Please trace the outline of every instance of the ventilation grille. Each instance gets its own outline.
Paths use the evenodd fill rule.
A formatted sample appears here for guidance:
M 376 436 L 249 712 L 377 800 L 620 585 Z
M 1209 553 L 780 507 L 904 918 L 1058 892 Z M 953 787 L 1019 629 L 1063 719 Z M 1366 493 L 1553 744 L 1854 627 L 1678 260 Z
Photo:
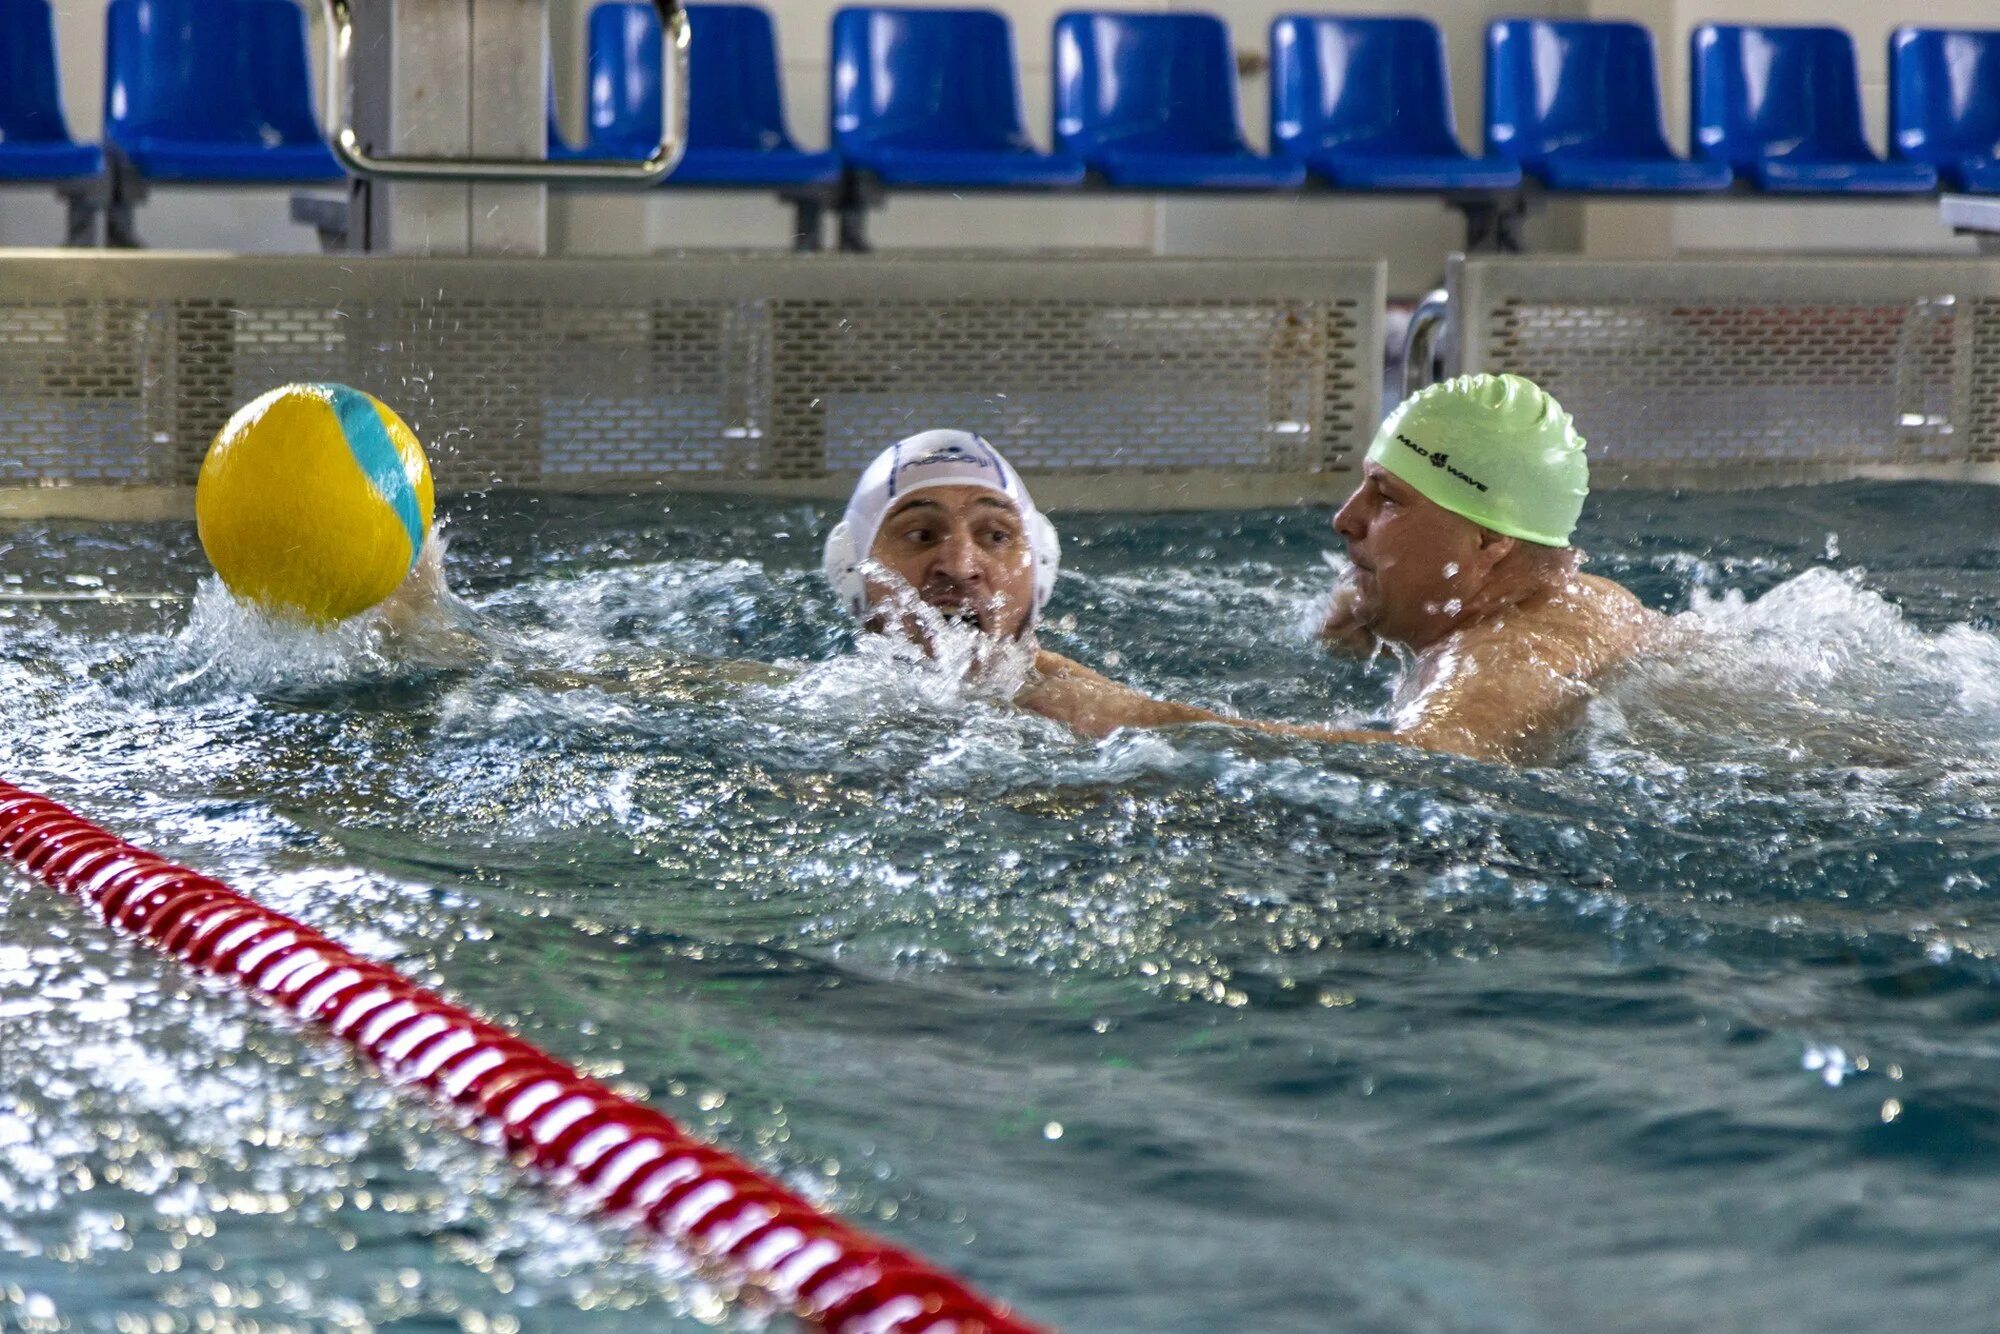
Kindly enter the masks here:
M 1750 265 L 1688 261 L 1649 265 L 1519 261 L 1463 264 L 1457 277 L 1470 369 L 1521 373 L 1542 383 L 1572 412 L 1606 480 L 1755 483 L 1833 478 L 1881 467 L 1942 471 L 2000 460 L 2000 274 L 1992 265 L 1831 259 Z
M 585 489 L 681 482 L 842 486 L 883 443 L 921 428 L 949 424 L 987 433 L 1029 472 L 1316 474 L 1348 470 L 1379 409 L 1379 266 L 1354 265 L 1253 266 L 1238 285 L 1219 267 L 1125 264 L 1110 276 L 1087 261 L 1019 261 L 1016 282 L 995 262 L 880 262 L 870 283 L 840 261 L 292 261 L 283 275 L 256 261 L 121 257 L 114 264 L 61 263 L 117 297 L 0 298 L 0 485 L 18 488 L 89 484 L 189 487 L 208 442 L 234 408 L 281 382 L 335 379 L 371 391 L 399 410 L 428 445 L 441 488 L 530 487 Z

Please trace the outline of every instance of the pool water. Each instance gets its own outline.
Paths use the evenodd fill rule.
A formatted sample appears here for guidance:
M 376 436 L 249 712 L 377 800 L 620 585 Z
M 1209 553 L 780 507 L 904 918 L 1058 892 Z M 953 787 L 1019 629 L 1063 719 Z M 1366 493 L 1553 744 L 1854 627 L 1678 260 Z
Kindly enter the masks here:
M 0 524 L 0 777 L 33 788 L 432 983 L 1048 1323 L 1075 1331 L 1985 1329 L 2000 1293 L 2000 1043 L 2000 637 L 1994 492 L 1880 483 L 1714 497 L 1612 494 L 1594 501 L 1581 538 L 1594 562 L 1686 627 L 1683 647 L 1610 683 L 1553 765 L 1524 771 L 1392 749 L 1319 747 L 1204 728 L 1086 742 L 942 674 L 853 648 L 816 571 L 825 507 L 739 501 L 482 497 L 450 516 L 450 574 L 487 636 L 476 652 L 264 628 L 208 585 L 190 525 Z M 0 879 L 0 1329 L 762 1329 L 773 1317 L 566 1207 L 326 1041 L 109 933 L 76 905 L 10 872 Z M 1327 659 L 1308 639 L 1332 541 L 1325 511 L 1061 518 L 1067 553 L 1046 642 L 1155 691 L 1268 717 L 1379 721 L 1399 664 Z M 657 669 L 697 655 L 802 664 L 793 681 L 731 688 Z

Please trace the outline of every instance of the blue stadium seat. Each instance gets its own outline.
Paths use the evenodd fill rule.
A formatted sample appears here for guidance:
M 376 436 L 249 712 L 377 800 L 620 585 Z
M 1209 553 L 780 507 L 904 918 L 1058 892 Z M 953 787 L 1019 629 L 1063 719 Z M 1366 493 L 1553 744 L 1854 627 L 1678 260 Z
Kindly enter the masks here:
M 101 149 L 71 140 L 61 108 L 53 16 L 47 0 L 0 0 L 0 183 L 53 183 L 98 177 L 104 168 Z
M 1674 156 L 1664 136 L 1655 45 L 1650 31 L 1634 23 L 1519 19 L 1494 22 L 1487 31 L 1486 135 L 1489 152 L 1512 159 L 1553 190 L 1593 192 L 1664 193 L 1712 192 L 1727 189 L 1733 176 L 1725 162 L 1689 162 Z
M 344 174 L 321 138 L 313 112 L 304 13 L 290 0 L 111 0 L 107 16 L 105 138 L 125 154 L 140 177 L 149 181 L 195 183 L 309 183 L 344 180 Z
M 1891 35 L 1890 47 L 1891 150 L 1899 159 L 1931 164 L 1951 189 L 1980 193 L 2000 193 L 2000 31 L 1902 29 Z
M 1274 150 L 1303 161 L 1314 173 L 1337 187 L 1371 190 L 1506 190 L 1520 185 L 1522 172 L 1513 161 L 1471 158 L 1462 148 L 1453 129 L 1445 51 L 1437 27 L 1424 18 L 1289 15 L 1276 18 L 1271 29 L 1271 119 Z
M 1828 27 L 1783 27 L 1701 24 L 1691 34 L 1692 77 L 1691 114 L 1693 151 L 1709 160 L 1727 163 L 1761 190 L 1776 193 L 1892 194 L 1929 193 L 1937 188 L 1937 171 L 1925 163 L 1877 159 L 1863 132 L 1859 82 L 1852 39 L 1844 30 Z
M 1081 184 L 1085 174 L 1083 161 L 1068 153 L 1045 154 L 1036 150 L 1022 127 L 1013 38 L 1007 19 L 993 11 L 902 8 L 845 8 L 833 20 L 833 123 L 836 148 L 845 159 L 887 185 L 942 187 L 1057 188 Z
M 786 128 L 774 31 L 770 15 L 752 4 L 687 5 L 691 30 L 688 146 L 667 186 L 833 186 L 841 175 L 835 153 L 800 151 Z M 661 32 L 654 4 L 615 1 L 596 6 L 589 19 L 590 148 L 595 156 L 644 157 L 659 141 L 661 97 Z
M 1110 185 L 1145 189 L 1262 190 L 1297 188 L 1305 182 L 1306 167 L 1294 158 L 1269 158 L 1253 152 L 1244 139 L 1239 120 L 1235 55 L 1223 21 L 1206 14 L 1079 12 L 1059 16 L 1054 29 L 1054 138 L 1059 148 L 1079 157 Z

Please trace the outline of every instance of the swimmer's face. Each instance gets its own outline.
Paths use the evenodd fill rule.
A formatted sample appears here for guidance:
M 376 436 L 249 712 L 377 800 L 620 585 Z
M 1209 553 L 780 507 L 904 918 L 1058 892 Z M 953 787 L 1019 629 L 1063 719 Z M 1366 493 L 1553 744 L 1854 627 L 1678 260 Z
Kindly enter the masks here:
M 1365 465 L 1363 482 L 1335 515 L 1333 528 L 1345 540 L 1354 569 L 1359 618 L 1381 638 L 1421 649 L 1450 631 L 1464 608 L 1514 543 L 1436 504 L 1390 472 L 1371 462 Z
M 992 635 L 1017 638 L 1026 628 L 1033 608 L 1034 587 L 1032 553 L 1020 512 L 1010 500 L 989 489 L 970 486 L 936 486 L 912 493 L 889 510 L 871 546 L 869 557 L 938 612 Z M 873 610 L 899 592 L 899 583 L 871 576 L 867 582 L 870 630 L 886 629 L 886 616 Z M 914 616 L 903 616 L 902 630 L 917 642 L 928 645 L 928 636 Z

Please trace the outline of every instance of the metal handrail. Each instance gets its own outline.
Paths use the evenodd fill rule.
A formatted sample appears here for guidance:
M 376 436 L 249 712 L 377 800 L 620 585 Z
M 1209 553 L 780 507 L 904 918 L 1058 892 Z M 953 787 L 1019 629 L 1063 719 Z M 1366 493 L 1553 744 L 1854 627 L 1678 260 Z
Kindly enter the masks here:
M 1441 290 L 1431 294 L 1415 309 L 1405 330 L 1402 349 L 1402 394 L 1405 398 L 1434 382 L 1432 372 L 1437 350 L 1436 338 L 1441 333 L 1449 333 L 1451 309 L 1448 294 Z
M 349 173 L 371 179 L 534 183 L 545 184 L 618 184 L 640 187 L 657 184 L 677 167 L 687 142 L 689 25 L 679 0 L 653 0 L 662 22 L 662 121 L 660 142 L 645 159 L 581 159 L 560 161 L 473 157 L 452 158 L 373 154 L 362 144 L 353 126 L 353 88 L 350 63 L 353 44 L 352 0 L 325 0 L 328 59 L 326 106 L 330 148 Z
M 1931 410 L 1923 374 L 1924 344 L 1957 315 L 1956 295 L 1946 294 L 1941 296 L 1920 298 L 1909 303 L 1904 320 L 1899 325 L 1894 367 L 1893 400 L 1897 430 L 1905 440 L 1952 436 L 1957 428 L 1949 407 L 1942 415 Z

